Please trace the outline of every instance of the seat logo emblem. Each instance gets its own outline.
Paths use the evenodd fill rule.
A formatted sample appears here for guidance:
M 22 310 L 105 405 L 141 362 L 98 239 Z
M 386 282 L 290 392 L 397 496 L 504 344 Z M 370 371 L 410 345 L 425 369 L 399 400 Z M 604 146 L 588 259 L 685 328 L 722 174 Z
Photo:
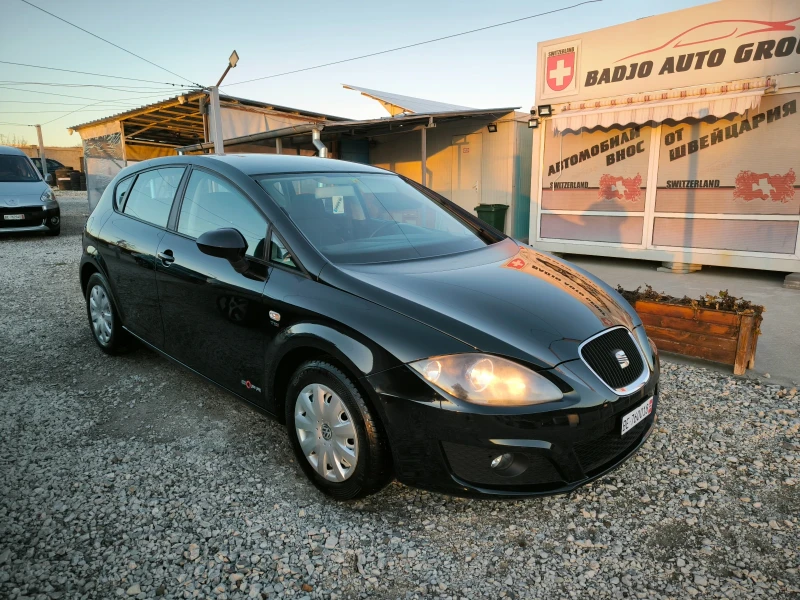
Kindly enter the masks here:
M 626 368 L 630 365 L 630 361 L 626 354 L 623 350 L 616 350 L 614 355 L 622 369 Z

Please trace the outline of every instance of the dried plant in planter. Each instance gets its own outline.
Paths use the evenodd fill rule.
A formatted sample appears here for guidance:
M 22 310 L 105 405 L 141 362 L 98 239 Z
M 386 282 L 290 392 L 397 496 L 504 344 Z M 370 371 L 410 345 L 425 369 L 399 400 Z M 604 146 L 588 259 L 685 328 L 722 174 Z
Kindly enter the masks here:
M 641 286 L 632 291 L 626 290 L 618 285 L 617 290 L 631 305 L 640 300 L 700 308 L 729 311 L 739 313 L 752 311 L 756 315 L 760 315 L 766 310 L 763 306 L 754 304 L 747 300 L 730 295 L 728 290 L 722 290 L 717 295 L 707 294 L 698 299 L 694 299 L 687 296 L 680 298 L 657 292 L 650 285 L 646 284 L 643 292 Z
M 733 365 L 735 374 L 743 375 L 747 367 L 753 368 L 758 335 L 764 307 L 730 295 L 726 289 L 715 295 L 708 294 L 696 300 L 687 296 L 679 298 L 654 291 L 650 285 L 646 285 L 644 290 L 640 287 L 632 291 L 625 290 L 618 285 L 617 290 L 636 310 L 643 322 L 648 335 L 660 349 L 667 351 Z

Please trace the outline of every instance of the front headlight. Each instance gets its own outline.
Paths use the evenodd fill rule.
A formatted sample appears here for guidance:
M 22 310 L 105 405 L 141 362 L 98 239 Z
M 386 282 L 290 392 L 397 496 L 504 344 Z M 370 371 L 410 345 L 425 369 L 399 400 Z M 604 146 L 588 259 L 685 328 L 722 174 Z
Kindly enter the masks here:
M 538 404 L 562 399 L 563 395 L 559 388 L 546 378 L 518 364 L 500 357 L 482 354 L 461 354 L 428 358 L 408 364 L 436 387 L 459 399 L 473 403 L 490 406 L 520 406 Z
M 56 197 L 54 193 L 48 188 L 41 194 L 40 200 L 45 203 L 51 203 L 56 202 Z

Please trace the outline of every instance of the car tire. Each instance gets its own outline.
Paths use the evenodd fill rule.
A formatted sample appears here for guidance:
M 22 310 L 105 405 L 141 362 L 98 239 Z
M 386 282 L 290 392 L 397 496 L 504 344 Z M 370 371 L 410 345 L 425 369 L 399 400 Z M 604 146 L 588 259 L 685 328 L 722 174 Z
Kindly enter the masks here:
M 337 500 L 350 500 L 360 498 L 379 491 L 393 479 L 390 449 L 386 436 L 374 410 L 366 401 L 349 376 L 337 367 L 323 360 L 314 360 L 302 364 L 294 374 L 288 388 L 285 406 L 286 421 L 291 444 L 299 464 L 306 475 L 319 490 Z
M 48 230 L 46 233 L 47 236 L 51 236 L 51 237 L 60 235 L 61 229 L 60 227 L 57 228 Z
M 90 329 L 93 338 L 99 347 L 108 354 L 112 355 L 123 354 L 131 349 L 131 337 L 123 328 L 109 290 L 109 286 L 104 276 L 99 273 L 93 273 L 87 282 L 85 298 Z

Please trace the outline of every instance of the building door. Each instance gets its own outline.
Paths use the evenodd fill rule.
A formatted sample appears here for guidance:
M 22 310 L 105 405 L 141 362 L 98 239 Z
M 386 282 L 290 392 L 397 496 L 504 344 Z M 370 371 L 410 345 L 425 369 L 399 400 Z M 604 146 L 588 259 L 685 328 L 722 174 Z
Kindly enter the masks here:
M 461 207 L 475 214 L 474 208 L 481 202 L 482 194 L 482 183 L 481 179 L 482 163 L 482 133 L 452 136 L 452 170 L 450 199 Z

